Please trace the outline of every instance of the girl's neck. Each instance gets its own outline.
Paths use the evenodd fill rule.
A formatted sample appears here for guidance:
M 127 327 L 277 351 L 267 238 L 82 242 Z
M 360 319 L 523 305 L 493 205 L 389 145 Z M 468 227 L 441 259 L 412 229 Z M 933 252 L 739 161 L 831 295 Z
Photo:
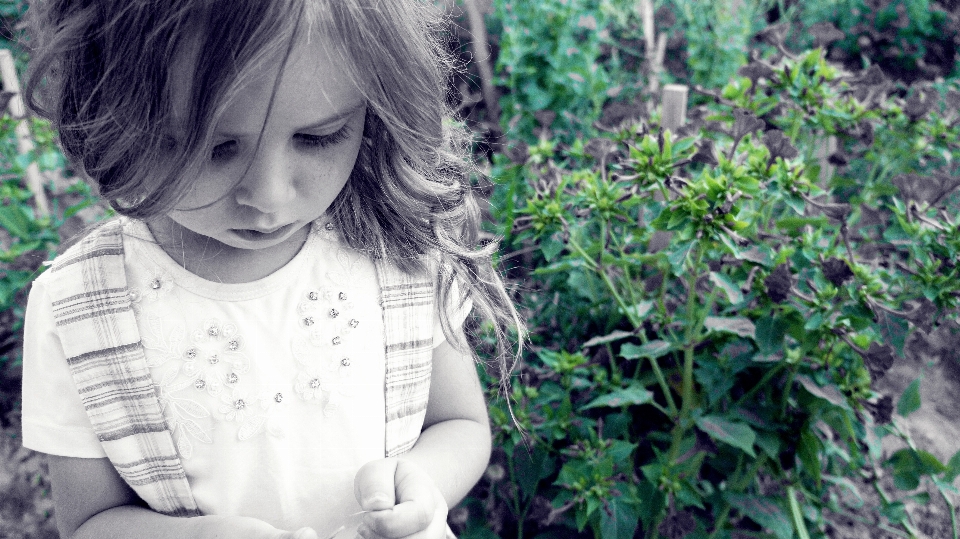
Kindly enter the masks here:
M 180 225 L 168 217 L 164 216 L 145 222 L 159 247 L 179 265 L 188 271 L 208 281 L 223 283 L 243 283 L 255 281 L 271 275 L 291 261 L 304 245 L 309 234 L 310 224 L 303 227 L 282 243 L 263 249 L 242 249 L 229 246 L 209 237 L 198 234 Z

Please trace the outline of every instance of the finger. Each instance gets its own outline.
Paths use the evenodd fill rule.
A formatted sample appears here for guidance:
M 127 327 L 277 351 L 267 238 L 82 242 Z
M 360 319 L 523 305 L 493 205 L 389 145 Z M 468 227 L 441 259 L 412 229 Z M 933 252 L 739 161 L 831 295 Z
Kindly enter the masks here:
M 300 529 L 293 532 L 281 532 L 279 539 L 319 539 L 318 534 L 312 529 L 308 527 L 305 527 Z
M 318 534 L 313 529 L 308 527 L 304 527 L 294 532 L 293 539 L 319 539 Z
M 377 511 L 390 509 L 396 504 L 395 491 L 395 474 L 397 463 L 396 459 L 379 459 L 369 462 L 360 468 L 355 477 L 355 496 L 362 509 L 368 511 Z
M 370 513 L 358 529 L 358 534 L 365 539 L 444 539 L 446 535 L 446 523 L 447 507 L 445 502 L 437 503 L 421 504 L 412 501 L 402 503 L 389 510 Z M 424 511 L 426 505 L 432 506 L 430 513 Z
M 433 497 L 435 490 L 433 487 L 434 483 L 427 473 L 419 466 L 404 460 L 398 460 L 396 466 L 394 481 L 396 492 L 396 499 L 397 503 L 401 503 L 418 499 L 429 499 Z

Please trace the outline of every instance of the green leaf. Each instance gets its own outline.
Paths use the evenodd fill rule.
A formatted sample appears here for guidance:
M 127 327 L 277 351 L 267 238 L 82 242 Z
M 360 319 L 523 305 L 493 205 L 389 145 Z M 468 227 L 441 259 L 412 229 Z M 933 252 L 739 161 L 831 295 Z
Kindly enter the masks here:
M 633 337 L 635 333 L 618 330 L 607 335 L 595 337 L 589 340 L 582 345 L 581 348 L 588 348 L 602 344 L 604 344 L 627 338 Z
M 633 305 L 627 307 L 628 313 L 635 321 L 639 321 L 643 320 L 653 307 L 654 302 L 650 300 L 645 300 Z
M 521 445 L 514 451 L 512 464 L 514 468 L 514 479 L 521 493 L 528 499 L 534 496 L 538 483 L 552 474 L 556 465 L 555 461 L 541 445 L 534 445 L 529 451 Z
M 893 315 L 882 310 L 877 310 L 876 315 L 879 321 L 878 325 L 884 342 L 890 344 L 896 350 L 898 355 L 903 357 L 904 353 L 904 347 L 909 330 L 909 324 L 906 319 Z
M 798 235 L 805 227 L 810 226 L 816 228 L 820 228 L 830 223 L 826 217 L 786 217 L 777 221 L 777 227 L 786 232 Z
M 719 416 L 714 415 L 712 416 L 705 416 L 697 419 L 696 424 L 701 430 L 716 440 L 729 444 L 742 450 L 752 457 L 756 457 L 753 447 L 756 437 L 755 432 L 747 424 L 732 420 Z
M 671 269 L 674 275 L 682 275 L 684 263 L 694 243 L 695 242 L 691 241 L 678 244 L 674 250 L 668 254 L 668 260 L 671 265 Z
M 743 337 L 755 338 L 756 329 L 752 321 L 743 317 L 718 317 L 708 316 L 703 326 L 710 331 L 722 331 L 736 334 Z
M 904 391 L 897 405 L 897 413 L 905 417 L 918 410 L 921 406 L 920 383 L 922 377 L 917 377 Z
M 800 442 L 797 449 L 797 453 L 804 467 L 814 478 L 818 486 L 821 484 L 821 470 L 822 464 L 820 459 L 820 455 L 823 449 L 820 439 L 810 430 L 809 426 L 805 426 L 801 431 Z
M 796 379 L 809 393 L 834 405 L 849 411 L 850 407 L 844 395 L 834 385 L 820 386 L 807 375 L 798 375 Z
M 600 407 L 618 407 L 628 405 L 637 405 L 647 403 L 653 401 L 653 393 L 644 388 L 636 382 L 629 387 L 615 391 L 597 398 L 593 400 L 582 408 L 586 409 Z
M 671 351 L 673 347 L 670 343 L 662 340 L 654 340 L 639 346 L 629 343 L 623 345 L 620 350 L 621 357 L 628 359 L 633 359 L 646 358 L 655 359 L 660 357 Z
M 957 476 L 960 475 L 960 451 L 957 451 L 949 461 L 946 468 L 946 474 L 944 478 L 948 483 L 952 483 Z
M 793 539 L 793 526 L 787 513 L 773 498 L 736 493 L 728 491 L 723 496 L 732 506 L 755 522 L 781 539 Z
M 30 238 L 30 229 L 31 219 L 29 215 L 21 205 L 14 204 L 0 206 L 0 226 L 13 235 L 21 239 L 25 240 Z
M 790 508 L 791 518 L 798 535 L 800 539 L 810 539 L 809 531 L 806 528 L 804 519 L 800 505 L 796 498 L 796 489 L 792 486 L 787 487 L 787 494 Z
M 697 140 L 693 137 L 686 137 L 680 139 L 673 143 L 673 153 L 676 157 L 681 155 L 692 147 Z
M 540 249 L 546 261 L 549 262 L 555 259 L 564 249 L 564 244 L 555 238 L 555 234 L 541 238 L 540 243 Z
M 755 340 L 761 354 L 766 356 L 771 355 L 782 350 L 783 343 L 787 329 L 787 324 L 777 317 L 771 316 L 766 316 L 761 318 L 756 322 L 755 329 Z
M 823 314 L 820 312 L 815 312 L 808 318 L 804 324 L 804 330 L 808 331 L 812 331 L 818 329 L 822 326 L 823 322 Z
M 601 512 L 600 529 L 602 539 L 632 539 L 637 529 L 641 515 L 638 507 L 623 495 L 610 499 Z M 628 485 L 620 484 L 618 490 L 626 490 Z
M 727 275 L 717 272 L 710 272 L 710 280 L 724 291 L 730 303 L 734 305 L 741 303 L 743 300 L 743 295 L 740 287 L 733 283 Z
M 898 489 L 910 491 L 918 488 L 922 477 L 941 473 L 948 470 L 935 456 L 926 451 L 904 448 L 894 453 L 883 465 L 893 467 L 894 484 Z
M 757 433 L 756 444 L 760 449 L 772 459 L 776 459 L 780 457 L 781 442 L 779 436 L 772 432 L 762 431 Z

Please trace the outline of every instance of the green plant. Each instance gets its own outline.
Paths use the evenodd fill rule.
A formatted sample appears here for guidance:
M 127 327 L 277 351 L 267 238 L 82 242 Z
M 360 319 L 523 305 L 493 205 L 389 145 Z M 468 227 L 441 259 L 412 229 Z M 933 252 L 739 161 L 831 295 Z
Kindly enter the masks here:
M 933 80 L 938 77 L 960 76 L 960 61 L 955 54 L 960 41 L 960 25 L 955 2 L 922 0 L 828 0 L 830 1 L 796 3 L 785 9 L 786 19 L 797 17 L 807 28 L 819 24 L 808 36 L 839 31 L 837 42 L 831 46 L 831 57 L 853 68 L 860 68 L 865 60 L 880 67 L 890 76 L 909 83 L 919 79 Z M 832 31 L 824 23 L 836 25 Z
M 34 206 L 33 193 L 24 186 L 23 176 L 28 166 L 36 162 L 41 171 L 54 171 L 59 175 L 65 166 L 65 160 L 55 145 L 53 132 L 47 123 L 39 120 L 32 120 L 31 125 L 36 149 L 26 154 L 18 153 L 15 129 L 18 121 L 4 115 L 0 120 L 0 248 L 0 319 L 4 320 L 0 328 L 0 425 L 7 425 L 7 413 L 19 409 L 22 330 L 26 295 L 29 283 L 44 269 L 41 263 L 56 254 L 61 240 L 60 229 L 80 211 L 97 203 L 84 182 L 74 182 L 68 186 L 48 191 L 52 196 L 52 215 L 39 215 Z
M 960 296 L 956 151 L 960 142 L 960 91 L 919 86 L 899 92 L 876 70 L 847 74 L 827 62 L 820 49 L 792 56 L 774 34 L 771 40 L 786 56 L 750 62 L 721 92 L 698 88 L 713 104 L 692 112 L 693 124 L 674 134 L 651 124 L 627 124 L 603 137 L 561 149 L 553 140 L 543 140 L 507 165 L 495 200 L 508 242 L 532 265 L 529 310 L 534 353 L 513 391 L 518 429 L 504 409 L 492 408 L 499 452 L 482 494 L 467 505 L 485 511 L 466 520 L 466 536 L 482 536 L 481 522 L 502 535 L 568 536 L 575 531 L 599 537 L 730 537 L 733 531 L 757 537 L 826 537 L 826 514 L 851 512 L 833 491 L 872 489 L 879 500 L 867 518 L 876 526 L 916 536 L 915 524 L 903 503 L 921 483 L 948 493 L 960 469 L 960 453 L 945 464 L 912 443 L 891 417 L 892 399 L 871 388 L 905 349 L 908 338 L 923 339 L 932 327 L 957 319 Z M 821 179 L 821 146 L 832 135 L 841 148 L 828 159 L 838 169 L 831 180 Z M 907 448 L 882 461 L 877 439 L 893 435 L 908 440 Z M 915 387 L 900 399 L 897 411 L 906 416 L 919 406 Z M 886 491 L 877 478 L 883 466 L 892 469 L 899 494 Z
M 613 96 L 629 97 L 635 90 L 625 84 L 633 79 L 623 69 L 624 54 L 638 55 L 636 51 L 625 52 L 615 39 L 615 33 L 627 27 L 636 19 L 634 2 L 626 0 L 548 0 L 541 2 L 515 2 L 499 0 L 494 3 L 495 12 L 490 24 L 492 33 L 499 34 L 497 68 L 500 78 L 499 84 L 506 88 L 500 103 L 504 127 L 514 138 L 531 142 L 536 140 L 535 131 L 539 126 L 565 133 L 564 137 L 578 133 L 592 133 L 592 123 L 600 117 L 604 103 Z
M 767 25 L 762 14 L 771 2 L 764 0 L 698 2 L 694 0 L 671 0 L 667 4 L 676 15 L 678 32 L 683 36 L 686 43 L 686 72 L 681 82 L 719 88 L 736 75 L 736 70 L 748 60 L 746 56 L 751 39 Z

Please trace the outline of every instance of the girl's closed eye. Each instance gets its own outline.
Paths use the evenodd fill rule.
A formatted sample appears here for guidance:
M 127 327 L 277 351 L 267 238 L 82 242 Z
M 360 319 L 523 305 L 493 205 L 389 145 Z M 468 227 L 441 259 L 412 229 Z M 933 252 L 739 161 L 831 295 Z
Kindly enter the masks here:
M 339 144 L 349 139 L 352 133 L 348 126 L 345 125 L 335 132 L 323 135 L 319 135 L 300 133 L 294 135 L 295 142 L 300 146 L 308 148 L 324 148 Z M 217 162 L 222 162 L 227 161 L 235 157 L 239 150 L 239 145 L 237 141 L 233 140 L 229 140 L 215 145 L 211 151 L 211 160 Z
M 307 147 L 320 148 L 324 148 L 344 142 L 350 138 L 351 132 L 348 126 L 344 125 L 343 127 L 333 133 L 322 135 L 318 135 L 299 133 L 293 137 L 301 145 Z
M 238 142 L 231 140 L 215 145 L 211 152 L 211 161 L 224 161 L 228 160 L 236 155 L 238 151 Z

